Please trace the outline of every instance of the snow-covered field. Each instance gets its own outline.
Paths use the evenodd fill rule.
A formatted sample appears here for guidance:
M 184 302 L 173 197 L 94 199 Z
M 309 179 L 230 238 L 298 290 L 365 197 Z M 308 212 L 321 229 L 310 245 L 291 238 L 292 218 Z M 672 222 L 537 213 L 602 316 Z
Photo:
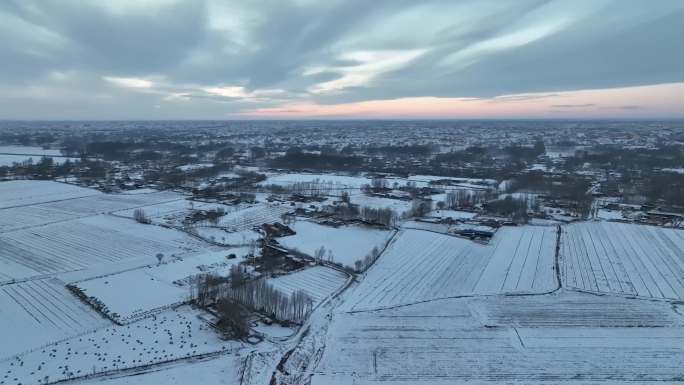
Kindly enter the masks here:
M 24 206 L 0 209 L 0 233 L 16 230 L 29 228 L 42 225 L 76 219 L 82 216 L 81 214 L 60 210 L 39 205 Z
M 172 363 L 161 368 L 156 366 L 145 370 L 137 370 L 133 372 L 110 376 L 105 379 L 101 378 L 77 382 L 81 385 L 150 385 L 154 384 L 173 385 L 206 384 L 240 384 L 240 368 L 244 360 L 238 354 L 229 354 L 211 358 Z
M 199 226 L 193 229 L 198 236 L 208 241 L 218 243 L 222 245 L 241 246 L 247 245 L 259 239 L 262 236 L 256 231 L 247 229 L 235 232 L 228 231 L 218 227 L 207 227 Z
M 191 214 L 193 210 L 209 210 L 222 209 L 226 214 L 214 223 L 204 221 L 194 225 L 193 230 L 197 235 L 206 240 L 225 245 L 245 245 L 259 238 L 259 234 L 253 231 L 253 227 L 266 223 L 282 222 L 281 215 L 291 211 L 289 207 L 278 205 L 239 205 L 233 206 L 221 204 L 185 200 L 181 199 L 142 207 L 143 211 L 152 223 L 178 227 L 185 227 L 183 220 Z M 133 218 L 136 208 L 118 211 L 115 215 Z
M 3 252 L 0 256 L 0 280 L 19 279 L 53 273 L 87 269 L 92 266 L 103 264 L 113 264 L 126 259 L 136 259 L 154 261 L 157 253 L 168 255 L 203 249 L 206 244 L 182 232 L 155 226 L 139 224 L 128 219 L 104 215 L 90 217 L 5 233 L 0 235 L 0 248 Z
M 220 208 L 229 213 L 234 211 L 238 211 L 245 208 L 244 206 L 231 206 L 215 203 L 209 203 L 180 199 L 149 205 L 142 208 L 146 216 L 154 223 L 172 225 L 181 225 L 186 216 L 192 213 L 193 210 L 212 210 Z M 134 218 L 135 207 L 127 210 L 117 211 L 116 215 Z
M 573 224 L 564 226 L 561 241 L 562 278 L 566 286 L 599 293 L 614 293 L 623 295 L 684 300 L 684 231 L 643 225 L 597 221 Z
M 83 304 L 66 289 L 63 282 L 55 279 L 41 279 L 10 285 L 0 286 L 0 327 L 2 338 L 2 342 L 0 350 L 0 361 L 10 356 L 41 345 L 77 335 L 110 324 L 110 322 L 96 313 L 88 306 Z
M 7 384 L 38 384 L 44 381 L 47 376 L 50 381 L 84 376 L 88 374 L 111 371 L 171 361 L 213 352 L 227 352 L 242 347 L 238 341 L 220 341 L 216 332 L 196 316 L 196 312 L 188 307 L 181 307 L 127 326 L 112 326 L 56 343 L 10 359 L 0 361 L 0 380 Z
M 381 308 L 424 301 L 432 299 L 477 294 L 518 293 L 535 293 L 552 291 L 557 287 L 554 264 L 554 251 L 556 239 L 556 227 L 521 226 L 500 228 L 488 246 L 460 238 L 421 230 L 401 230 L 384 253 L 353 292 L 346 305 L 353 310 Z
M 118 210 L 133 207 L 139 207 L 162 200 L 175 200 L 180 199 L 176 193 L 161 193 L 130 195 L 101 195 L 50 202 L 34 205 L 0 209 L 0 233 L 54 223 L 112 212 Z
M 27 161 L 30 157 L 34 164 L 40 161 L 40 159 L 44 156 L 52 157 L 54 163 L 60 164 L 68 159 L 72 161 L 78 160 L 78 158 L 64 158 L 59 150 L 51 149 L 43 149 L 42 147 L 30 146 L 11 146 L 0 146 L 0 166 L 11 166 L 15 163 L 21 163 Z
M 0 154 L 8 154 L 25 155 L 25 154 L 37 156 L 62 156 L 61 151 L 57 149 L 45 149 L 41 147 L 35 146 L 4 145 L 0 146 Z
M 35 384 L 82 376 L 96 372 L 126 373 L 117 370 L 176 360 L 240 347 L 240 343 L 219 341 L 216 333 L 189 308 L 169 309 L 170 305 L 182 302 L 187 296 L 186 277 L 211 270 L 223 274 L 247 252 L 247 248 L 237 249 L 218 248 L 180 231 L 159 226 L 140 224 L 114 212 L 181 201 L 185 198 L 177 193 L 152 191 L 136 194 L 107 194 L 62 183 L 33 181 L 0 182 L 0 326 L 0 384 Z M 150 318 L 123 327 L 115 326 L 67 290 L 65 283 L 79 281 L 87 295 L 95 296 L 125 319 L 140 319 L 141 313 L 153 314 Z M 157 266 L 156 253 L 164 253 L 164 263 Z M 239 255 L 236 259 L 225 259 L 230 252 Z
M 684 362 L 684 335 L 683 320 L 668 304 L 636 301 L 613 297 L 599 297 L 587 294 L 561 292 L 550 295 L 526 296 L 500 296 L 441 300 L 387 310 L 356 313 L 335 312 L 325 339 L 325 351 L 313 374 L 312 384 L 458 384 L 473 383 L 548 384 L 643 383 L 651 381 L 675 382 L 682 377 L 681 366 Z
M 323 245 L 334 263 L 351 266 L 375 249 L 387 248 L 365 273 L 352 276 L 331 266 L 309 266 L 285 275 L 264 278 L 285 295 L 302 289 L 315 301 L 315 310 L 299 330 L 266 324 L 252 316 L 252 326 L 267 337 L 263 342 L 252 344 L 221 340 L 202 315 L 209 314 L 182 304 L 188 297 L 188 277 L 208 271 L 225 275 L 250 252 L 250 247 L 218 247 L 177 229 L 191 209 L 212 209 L 219 204 L 188 202 L 181 193 L 149 191 L 137 194 L 108 194 L 56 182 L 18 181 L 0 183 L 0 385 L 40 384 L 68 379 L 75 384 L 221 383 L 262 384 L 275 383 L 296 384 L 440 384 L 620 384 L 671 383 L 684 381 L 684 231 L 603 221 L 562 225 L 559 259 L 555 260 L 558 225 L 500 227 L 487 245 L 447 234 L 448 226 L 407 220 L 398 232 L 352 225 L 335 228 L 300 219 L 290 225 L 298 234 L 277 239 L 285 247 L 313 255 Z M 293 207 L 263 203 L 223 207 L 227 213 L 216 224 L 202 223 L 195 227 L 198 236 L 226 244 L 245 244 L 259 236 L 251 228 L 278 220 Z M 106 306 L 109 315 L 125 326 L 116 326 L 66 289 L 70 282 Z M 365 200 L 374 208 L 392 204 L 398 212 L 406 202 L 352 195 L 352 199 Z M 330 184 L 358 188 L 361 177 L 333 176 Z M 328 174 L 271 174 L 278 183 Z M 131 220 L 135 208 L 143 208 L 153 221 L 149 226 Z M 467 218 L 472 214 L 445 210 L 435 215 Z M 438 177 L 415 176 L 408 179 L 425 184 Z M 160 264 L 156 253 L 165 254 Z
M 174 192 L 159 191 L 159 192 L 136 194 L 103 194 L 96 196 L 70 200 L 66 201 L 47 203 L 41 206 L 84 215 L 92 215 L 102 213 L 112 213 L 123 210 L 154 205 L 164 202 L 183 201 L 184 196 Z
M 390 208 L 399 215 L 401 215 L 410 211 L 412 207 L 412 203 L 409 201 L 380 197 L 370 196 L 362 194 L 351 195 L 350 199 L 351 203 L 356 204 L 362 207 L 368 207 L 378 209 Z
M 41 160 L 42 156 L 40 155 L 14 155 L 0 154 L 0 167 L 5 166 L 12 166 L 16 163 L 22 163 L 27 162 L 31 160 L 33 164 L 37 163 Z M 80 160 L 80 158 L 58 157 L 51 157 L 54 164 L 62 164 L 68 160 L 74 162 Z
M 308 268 L 289 274 L 267 280 L 272 286 L 281 292 L 288 295 L 298 290 L 302 290 L 308 295 L 317 303 L 323 299 L 330 295 L 343 286 L 347 279 L 347 275 L 337 270 L 328 267 L 320 266 L 316 266 Z
M 0 182 L 0 194 L 3 198 L 0 202 L 0 233 L 42 225 L 61 222 L 73 219 L 104 213 L 111 213 L 119 210 L 130 209 L 158 204 L 162 202 L 170 202 L 183 201 L 183 195 L 171 192 L 153 192 L 142 194 L 103 194 L 98 191 L 61 183 L 42 181 L 12 181 L 10 182 Z
M 230 212 L 219 219 L 217 226 L 221 227 L 233 232 L 237 232 L 245 230 L 250 230 L 254 227 L 266 223 L 282 222 L 281 216 L 292 211 L 289 207 L 278 205 L 271 205 L 261 204 Z
M 181 258 L 170 258 L 162 264 L 148 266 L 119 273 L 82 281 L 75 284 L 88 296 L 93 296 L 107 306 L 109 316 L 123 323 L 130 322 L 153 314 L 164 308 L 187 301 L 189 297 L 189 291 L 187 278 L 197 274 L 210 272 L 222 275 L 227 275 L 231 266 L 241 261 L 248 251 L 245 247 L 227 250 L 217 250 L 185 255 Z M 225 258 L 230 253 L 235 253 L 238 258 L 232 259 Z
M 7 208 L 11 207 L 32 205 L 40 203 L 65 200 L 94 195 L 101 195 L 99 191 L 79 187 L 67 184 L 48 181 L 40 181 L 19 180 L 15 181 L 10 181 L 0 182 L 0 208 Z
M 337 189 L 360 189 L 363 185 L 370 184 L 370 179 L 363 176 L 352 176 L 317 173 L 287 173 L 283 174 L 277 174 L 268 176 L 268 178 L 260 183 L 262 185 L 275 185 L 286 186 L 302 182 L 317 182 L 323 184 L 328 184 Z
M 328 261 L 331 252 L 332 256 L 331 261 L 344 266 L 354 267 L 354 261 L 362 260 L 375 248 L 381 250 L 393 232 L 388 230 L 351 225 L 336 227 L 322 225 L 306 220 L 299 220 L 289 226 L 297 233 L 293 235 L 276 239 L 283 247 L 290 249 L 295 249 L 313 257 L 318 249 L 323 246 L 326 251 L 324 259 Z

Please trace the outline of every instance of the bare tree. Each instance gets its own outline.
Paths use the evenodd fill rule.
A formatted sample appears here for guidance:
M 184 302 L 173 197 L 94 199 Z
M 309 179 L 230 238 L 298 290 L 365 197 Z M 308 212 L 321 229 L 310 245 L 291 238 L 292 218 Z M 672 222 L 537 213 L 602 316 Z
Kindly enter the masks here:
M 220 299 L 216 305 L 216 310 L 220 318 L 218 325 L 222 331 L 231 333 L 238 338 L 243 338 L 249 335 L 249 327 L 247 315 L 243 312 L 239 303 L 230 299 Z
M 314 258 L 317 262 L 321 262 L 325 256 L 326 254 L 326 250 L 324 246 L 319 247 L 321 248 L 316 249 L 316 250 L 314 253 Z
M 140 208 L 136 209 L 135 208 L 133 215 L 133 219 L 139 223 L 146 224 L 152 223 L 150 219 L 146 214 L 144 210 Z
M 244 272 L 240 266 L 238 265 L 232 265 L 230 271 L 230 284 L 231 288 L 235 288 L 241 286 L 246 281 L 246 277 Z

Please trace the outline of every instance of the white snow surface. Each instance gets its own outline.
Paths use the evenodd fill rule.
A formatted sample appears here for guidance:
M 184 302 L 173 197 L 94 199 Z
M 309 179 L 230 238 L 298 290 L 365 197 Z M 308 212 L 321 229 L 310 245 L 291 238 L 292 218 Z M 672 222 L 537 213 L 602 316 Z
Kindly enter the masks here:
M 214 330 L 196 316 L 196 312 L 188 307 L 181 307 L 127 326 L 111 326 L 42 347 L 10 359 L 0 361 L 0 370 L 7 384 L 37 384 L 48 375 L 50 381 L 83 376 L 94 373 L 113 372 L 117 370 L 167 362 L 208 353 L 237 350 L 243 345 L 235 341 L 221 341 Z
M 674 382 L 681 374 L 681 366 L 684 362 L 684 331 L 681 318 L 665 303 L 649 302 L 568 292 L 560 292 L 552 295 L 478 297 L 440 300 L 385 310 L 351 313 L 335 311 L 325 337 L 325 350 L 313 373 L 312 384 L 499 384 L 610 384 L 643 383 L 654 381 Z
M 76 284 L 86 295 L 95 297 L 107 306 L 110 314 L 117 314 L 116 319 L 121 322 L 129 322 L 136 319 L 149 316 L 162 309 L 187 301 L 189 297 L 189 291 L 186 278 L 197 274 L 209 272 L 221 275 L 227 275 L 231 266 L 238 263 L 248 252 L 247 248 L 237 248 L 228 250 L 221 249 L 204 251 L 199 253 L 185 255 L 181 258 L 166 256 L 167 262 L 83 281 Z M 225 259 L 229 253 L 236 253 L 240 258 L 230 259 Z
M 205 243 L 179 231 L 156 226 L 139 224 L 131 220 L 107 215 L 95 216 L 0 234 L 0 248 L 3 252 L 0 256 L 0 281 L 85 269 L 96 265 L 113 264 L 122 260 L 148 258 L 149 262 L 153 261 L 158 252 L 166 255 L 200 250 L 208 246 Z
M 98 191 L 57 182 L 47 181 L 17 180 L 0 182 L 0 208 L 6 208 L 18 206 L 26 206 L 41 203 L 65 200 L 93 195 L 103 194 Z
M 670 229 L 652 226 L 600 221 L 592 221 L 563 226 L 560 255 L 562 263 L 562 279 L 567 286 L 598 293 L 611 293 L 641 297 L 684 300 L 684 230 Z
M 350 196 L 351 203 L 356 204 L 362 207 L 368 207 L 376 209 L 382 209 L 389 208 L 396 212 L 399 216 L 410 211 L 412 207 L 411 201 L 372 196 L 364 195 L 366 194 L 356 194 Z
M 347 279 L 347 275 L 337 270 L 328 267 L 320 266 L 313 266 L 315 267 L 305 268 L 296 272 L 274 278 L 270 278 L 268 281 L 273 287 L 284 294 L 289 295 L 299 290 L 303 291 L 314 300 L 315 304 L 327 297 L 343 286 Z
M 328 251 L 332 251 L 332 261 L 343 266 L 354 267 L 355 261 L 361 260 L 372 251 L 375 246 L 380 251 L 394 232 L 387 230 L 356 225 L 348 225 L 337 227 L 318 224 L 307 220 L 299 220 L 289 226 L 297 233 L 294 235 L 278 238 L 278 242 L 284 247 L 290 249 L 295 249 L 310 256 L 315 256 L 316 250 L 323 246 L 327 250 L 324 259 L 328 260 Z
M 479 244 L 462 238 L 421 230 L 402 229 L 350 296 L 346 305 L 351 310 L 366 310 L 414 303 L 434 299 L 479 294 L 516 293 L 537 293 L 553 291 L 557 286 L 553 256 L 556 238 L 556 227 L 521 226 L 500 228 L 489 245 Z
M 96 313 L 88 306 L 82 303 L 64 287 L 64 283 L 56 279 L 39 279 L 11 285 L 0 286 L 0 328 L 1 332 L 0 361 L 10 356 L 47 343 L 78 335 L 110 324 L 110 322 Z

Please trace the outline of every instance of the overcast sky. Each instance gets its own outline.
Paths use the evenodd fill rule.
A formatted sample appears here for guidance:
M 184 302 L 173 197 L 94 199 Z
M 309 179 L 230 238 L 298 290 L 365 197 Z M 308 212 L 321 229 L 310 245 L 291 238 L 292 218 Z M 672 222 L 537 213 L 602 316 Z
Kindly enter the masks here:
M 488 118 L 524 117 L 543 118 L 657 118 L 684 117 L 684 1 L 680 0 L 514 0 L 440 1 L 366 0 L 218 1 L 126 0 L 106 1 L 46 0 L 2 0 L 0 10 L 0 119 L 230 119 L 253 118 Z

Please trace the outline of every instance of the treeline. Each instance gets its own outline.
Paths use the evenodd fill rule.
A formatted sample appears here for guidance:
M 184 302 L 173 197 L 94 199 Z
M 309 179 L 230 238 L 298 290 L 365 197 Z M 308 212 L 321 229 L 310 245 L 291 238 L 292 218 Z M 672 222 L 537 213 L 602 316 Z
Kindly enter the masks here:
M 327 195 L 333 195 L 341 190 L 343 191 L 346 187 L 338 183 L 334 183 L 330 181 L 322 181 L 318 179 L 311 181 L 299 181 L 286 185 L 266 185 L 265 187 L 272 192 L 282 194 L 288 194 L 305 196 L 310 197 L 317 197 Z
M 514 221 L 520 223 L 527 223 L 529 219 L 528 212 L 530 205 L 527 197 L 521 199 L 508 196 L 507 197 L 487 202 L 484 207 L 488 213 L 510 218 Z
M 307 318 L 313 307 L 313 300 L 304 291 L 300 290 L 295 291 L 289 295 L 283 293 L 277 290 L 264 279 L 258 279 L 249 281 L 234 288 L 232 287 L 226 291 L 226 296 L 247 307 L 266 314 L 272 318 L 284 322 L 302 323 Z
M 364 206 L 360 208 L 359 217 L 362 221 L 379 224 L 389 227 L 393 226 L 396 222 L 397 218 L 397 215 L 395 211 L 389 208 L 375 208 Z
M 77 175 L 83 178 L 104 178 L 110 166 L 105 162 L 97 160 L 82 159 L 74 161 L 67 159 L 61 163 L 56 163 L 53 157 L 43 156 L 35 163 L 32 158 L 22 162 L 17 162 L 10 166 L 0 166 L 0 176 L 10 175 L 19 176 L 24 176 L 37 179 L 51 179 L 65 177 L 72 175 Z
M 593 197 L 590 191 L 591 185 L 591 181 L 587 178 L 578 175 L 566 174 L 559 176 L 549 176 L 540 171 L 535 171 L 522 174 L 513 179 L 509 185 L 508 190 L 510 192 L 516 191 L 541 193 L 549 200 L 561 202 L 570 211 L 581 217 L 585 218 L 589 215 L 593 201 Z
M 327 210 L 336 216 L 345 220 L 360 220 L 367 223 L 381 225 L 387 227 L 391 227 L 395 225 L 398 218 L 398 214 L 390 208 L 376 208 L 347 203 L 343 203 L 336 205 L 328 206 Z
M 360 171 L 365 162 L 363 157 L 338 154 L 310 153 L 304 152 L 298 148 L 290 148 L 283 156 L 270 160 L 271 167 L 295 170 L 324 170 L 347 171 Z
M 236 322 L 234 309 L 229 304 L 235 303 L 248 309 L 266 314 L 270 317 L 281 322 L 291 322 L 300 323 L 304 321 L 313 308 L 313 299 L 303 291 L 299 290 L 288 295 L 277 290 L 264 279 L 249 279 L 242 268 L 236 265 L 231 268 L 229 277 L 224 277 L 213 274 L 203 274 L 195 276 L 190 283 L 190 300 L 197 305 L 204 307 L 223 303 L 232 314 L 221 315 L 227 317 L 226 321 L 230 323 Z
M 593 167 L 610 171 L 616 171 L 620 172 L 633 170 L 637 170 L 649 172 L 655 169 L 666 168 L 680 168 L 684 163 L 684 146 L 680 145 L 662 145 L 655 149 L 633 148 L 626 148 L 619 146 L 598 146 L 587 151 L 579 151 L 575 157 L 571 157 L 566 160 L 564 164 L 565 171 L 571 171 L 577 169 L 586 163 L 590 163 Z
M 397 146 L 388 145 L 384 146 L 374 146 L 368 147 L 364 150 L 369 154 L 374 155 L 382 154 L 380 155 L 399 157 L 426 157 L 431 155 L 433 151 L 433 147 L 428 145 L 411 145 Z
M 620 179 L 616 181 L 624 195 L 626 201 L 634 203 L 647 203 L 653 206 L 664 208 L 669 211 L 684 212 L 684 174 L 673 172 L 656 172 L 652 173 L 624 173 Z
M 440 209 L 446 208 L 449 209 L 472 208 L 478 204 L 486 202 L 488 195 L 488 193 L 484 191 L 467 189 L 460 189 L 447 192 L 445 200 L 437 203 Z
M 363 260 L 357 260 L 354 264 L 354 268 L 356 272 L 362 272 L 366 270 L 377 260 L 380 255 L 380 250 L 376 247 L 374 247 L 369 254 L 366 255 Z
M 447 168 L 466 167 L 466 172 L 470 167 L 466 166 L 476 163 L 479 167 L 489 167 L 496 168 L 497 174 L 521 170 L 528 164 L 532 162 L 539 156 L 544 154 L 546 150 L 543 142 L 538 140 L 532 146 L 512 145 L 503 148 L 472 146 L 465 149 L 436 155 L 431 162 L 431 167 L 440 169 L 440 175 L 452 175 L 446 174 L 441 170 L 445 164 L 449 164 Z M 492 177 L 492 170 L 487 170 L 488 177 Z M 459 172 L 460 176 L 469 176 L 465 173 Z

